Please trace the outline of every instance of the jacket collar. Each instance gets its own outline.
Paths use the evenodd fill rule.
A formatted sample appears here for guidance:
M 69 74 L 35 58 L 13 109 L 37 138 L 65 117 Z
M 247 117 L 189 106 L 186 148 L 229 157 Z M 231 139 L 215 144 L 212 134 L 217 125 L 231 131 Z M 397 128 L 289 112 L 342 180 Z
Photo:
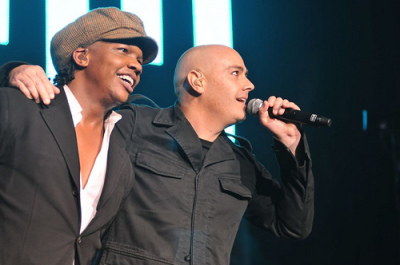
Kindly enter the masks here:
M 179 144 L 196 173 L 199 173 L 203 165 L 202 154 L 202 146 L 198 136 L 182 111 L 179 102 L 176 102 L 172 108 L 162 109 L 160 111 L 153 120 L 153 124 L 160 125 L 170 127 L 165 131 Z M 230 145 L 230 141 L 223 131 L 213 143 L 204 160 L 204 166 L 206 166 L 228 160 L 234 160 L 235 156 Z

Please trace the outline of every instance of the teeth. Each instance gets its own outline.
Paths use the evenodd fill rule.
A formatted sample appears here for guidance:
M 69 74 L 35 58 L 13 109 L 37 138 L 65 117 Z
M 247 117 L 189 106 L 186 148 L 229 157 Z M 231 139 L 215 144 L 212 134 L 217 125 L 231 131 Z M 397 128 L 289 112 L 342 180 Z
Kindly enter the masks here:
M 132 78 L 128 75 L 118 75 L 119 78 L 129 83 L 131 87 L 132 86 L 134 85 L 134 82 Z

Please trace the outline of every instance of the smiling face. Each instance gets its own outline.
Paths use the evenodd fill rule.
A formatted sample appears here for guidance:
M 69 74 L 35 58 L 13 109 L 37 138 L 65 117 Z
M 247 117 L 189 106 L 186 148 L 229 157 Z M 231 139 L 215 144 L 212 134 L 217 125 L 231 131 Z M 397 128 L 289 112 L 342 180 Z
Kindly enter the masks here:
M 126 101 L 129 95 L 139 83 L 142 70 L 143 55 L 141 49 L 127 41 L 119 40 L 121 41 L 100 41 L 96 42 L 87 48 L 86 56 L 88 61 L 87 65 L 84 70 L 85 74 L 86 85 L 91 91 L 91 96 L 93 96 L 93 100 L 99 100 L 106 108 L 113 107 Z
M 205 84 L 204 92 L 201 97 L 204 99 L 202 101 L 209 112 L 219 119 L 219 122 L 225 127 L 238 122 L 244 120 L 246 116 L 246 101 L 248 98 L 248 93 L 254 89 L 254 86 L 247 77 L 247 70 L 241 57 L 236 51 L 230 48 L 222 46 L 215 46 L 213 52 L 208 52 L 209 56 L 204 72 Z

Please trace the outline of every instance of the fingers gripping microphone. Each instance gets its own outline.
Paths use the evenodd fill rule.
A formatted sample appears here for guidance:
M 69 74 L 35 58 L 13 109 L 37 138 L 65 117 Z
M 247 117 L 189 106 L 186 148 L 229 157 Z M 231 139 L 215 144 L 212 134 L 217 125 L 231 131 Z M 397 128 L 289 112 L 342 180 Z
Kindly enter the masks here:
M 272 108 L 268 108 L 268 112 L 271 118 L 275 118 L 281 120 L 296 123 L 300 123 L 317 127 L 330 127 L 333 121 L 329 118 L 323 117 L 316 114 L 309 113 L 302 111 L 289 108 L 285 109 L 285 112 L 281 115 L 274 115 L 272 112 Z M 256 115 L 264 102 L 260 99 L 251 99 L 247 106 L 247 111 L 249 114 Z

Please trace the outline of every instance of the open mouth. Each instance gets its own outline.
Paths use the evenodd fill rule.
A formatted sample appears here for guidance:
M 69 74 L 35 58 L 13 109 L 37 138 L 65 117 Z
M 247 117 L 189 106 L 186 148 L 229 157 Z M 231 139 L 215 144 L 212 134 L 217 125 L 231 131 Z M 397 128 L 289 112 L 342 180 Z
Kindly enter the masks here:
M 133 78 L 128 75 L 118 75 L 119 78 L 123 80 L 123 81 L 128 83 L 131 87 L 133 87 L 135 83 L 133 79 Z
M 236 100 L 245 104 L 247 99 L 245 98 L 239 98 Z

